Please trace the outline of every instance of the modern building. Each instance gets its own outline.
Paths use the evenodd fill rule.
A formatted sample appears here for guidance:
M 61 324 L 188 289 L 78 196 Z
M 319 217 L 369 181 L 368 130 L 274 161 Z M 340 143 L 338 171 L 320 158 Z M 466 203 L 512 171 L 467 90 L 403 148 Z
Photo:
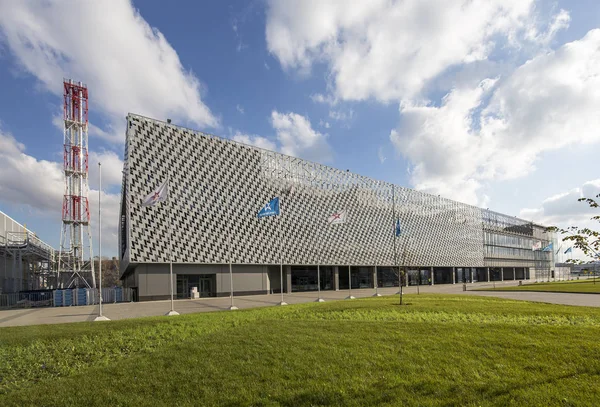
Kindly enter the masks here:
M 4 213 L 0 211 L 0 294 L 17 293 L 25 291 L 40 290 L 55 287 L 55 274 L 52 266 L 54 260 L 55 252 L 53 248 L 41 240 L 31 231 Z
M 303 291 L 337 289 L 398 286 L 398 268 L 407 269 L 406 284 L 430 284 L 528 279 L 550 272 L 553 261 L 553 250 L 544 251 L 554 237 L 544 227 L 525 220 L 457 202 L 330 167 L 228 140 L 156 120 L 130 114 L 127 118 L 125 160 L 120 213 L 119 252 L 123 285 L 135 289 L 139 300 L 167 299 L 169 295 L 169 253 L 172 246 L 173 280 L 179 298 L 188 297 L 192 287 L 197 287 L 202 296 L 227 296 L 230 292 L 229 263 L 232 263 L 234 291 L 236 295 L 273 293 Z M 169 200 L 150 207 L 141 207 L 142 199 L 169 179 Z M 258 219 L 257 212 L 274 197 L 280 197 L 282 215 Z M 343 210 L 347 211 L 347 223 L 330 225 L 327 218 Z M 395 237 L 395 224 L 399 219 L 401 234 Z M 283 285 L 280 279 L 281 264 L 283 268 Z

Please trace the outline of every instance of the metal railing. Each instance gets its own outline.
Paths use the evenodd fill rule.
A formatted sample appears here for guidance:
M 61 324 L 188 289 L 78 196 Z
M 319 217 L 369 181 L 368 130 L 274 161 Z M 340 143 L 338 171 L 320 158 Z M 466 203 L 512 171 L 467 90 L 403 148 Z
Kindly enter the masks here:
M 94 305 L 99 303 L 98 291 L 94 289 L 67 289 L 65 290 L 47 290 L 41 291 L 0 294 L 0 309 L 12 309 L 31 308 L 61 306 L 73 306 Z M 129 288 L 102 288 L 103 303 L 129 302 L 133 301 L 133 290 Z
M 49 290 L 47 291 L 11 293 L 7 294 L 0 294 L 0 309 L 21 308 L 50 307 L 54 305 L 53 300 L 53 292 Z
M 51 260 L 54 256 L 54 249 L 49 245 L 44 242 L 31 232 L 7 232 L 6 238 L 3 244 L 9 248 L 30 248 L 40 253 L 45 255 Z

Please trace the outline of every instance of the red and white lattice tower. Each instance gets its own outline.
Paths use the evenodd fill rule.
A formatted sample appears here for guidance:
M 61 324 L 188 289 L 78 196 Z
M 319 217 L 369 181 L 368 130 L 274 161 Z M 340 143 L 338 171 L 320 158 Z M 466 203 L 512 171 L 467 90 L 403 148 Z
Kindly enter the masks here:
M 58 261 L 57 287 L 96 287 L 94 270 L 90 224 L 88 173 L 88 91 L 86 86 L 80 82 L 76 83 L 71 80 L 64 80 L 64 161 L 65 189 L 62 208 L 62 220 L 61 243 Z

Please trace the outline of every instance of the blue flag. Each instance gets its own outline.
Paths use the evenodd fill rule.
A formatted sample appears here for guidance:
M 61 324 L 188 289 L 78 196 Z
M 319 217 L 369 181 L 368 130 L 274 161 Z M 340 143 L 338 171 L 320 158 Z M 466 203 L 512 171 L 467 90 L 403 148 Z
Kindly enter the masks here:
M 396 237 L 400 236 L 402 231 L 401 228 L 401 224 L 399 218 L 396 222 L 395 227 L 395 235 Z
M 552 242 L 541 251 L 546 252 L 552 251 L 553 247 L 553 243 Z
M 572 247 L 569 247 L 564 253 L 564 254 L 571 253 L 572 253 Z
M 270 216 L 276 216 L 280 215 L 279 198 L 280 197 L 275 197 L 268 203 L 262 208 L 260 210 L 257 215 L 258 219 L 259 218 Z

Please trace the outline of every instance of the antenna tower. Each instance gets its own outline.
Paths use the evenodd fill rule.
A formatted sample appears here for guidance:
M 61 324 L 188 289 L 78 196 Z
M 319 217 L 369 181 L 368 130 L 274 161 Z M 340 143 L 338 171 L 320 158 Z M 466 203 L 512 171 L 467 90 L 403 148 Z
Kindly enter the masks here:
M 61 241 L 58 263 L 57 280 L 57 287 L 61 288 L 70 287 L 81 287 L 96 288 L 94 270 L 90 224 L 88 173 L 88 87 L 80 82 L 76 83 L 69 79 L 63 81 L 64 89 L 64 163 L 65 185 L 62 209 L 62 218 Z

